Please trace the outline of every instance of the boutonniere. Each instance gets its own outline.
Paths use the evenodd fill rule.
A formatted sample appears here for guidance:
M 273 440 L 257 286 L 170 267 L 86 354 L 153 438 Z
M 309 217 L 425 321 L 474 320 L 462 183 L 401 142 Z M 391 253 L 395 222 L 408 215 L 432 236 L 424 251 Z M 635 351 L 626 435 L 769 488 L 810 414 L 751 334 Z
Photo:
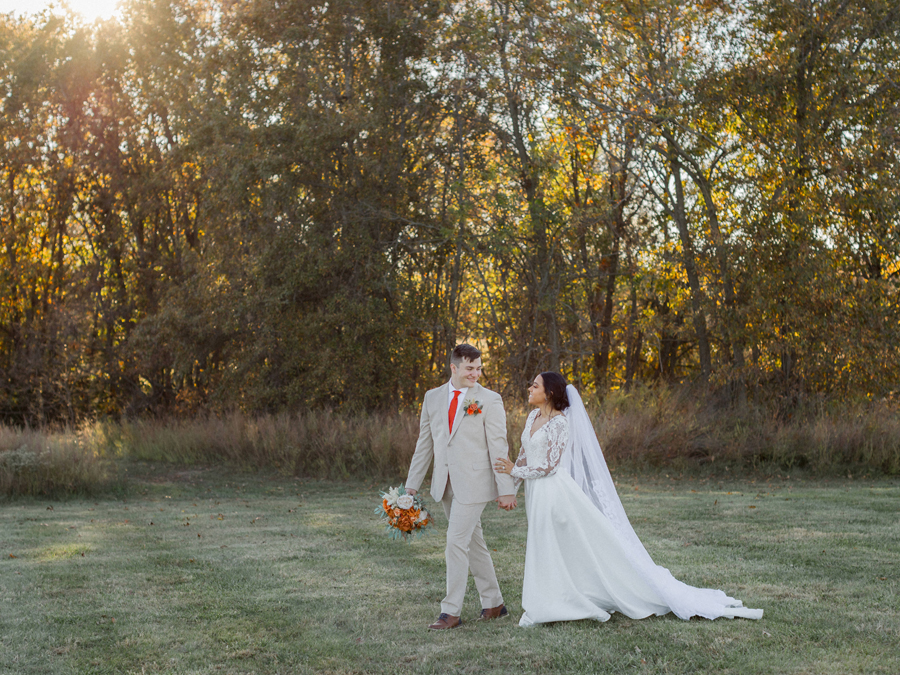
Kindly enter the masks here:
M 463 402 L 464 407 L 466 416 L 473 415 L 477 415 L 482 413 L 483 409 L 483 403 L 477 400 L 468 399 Z

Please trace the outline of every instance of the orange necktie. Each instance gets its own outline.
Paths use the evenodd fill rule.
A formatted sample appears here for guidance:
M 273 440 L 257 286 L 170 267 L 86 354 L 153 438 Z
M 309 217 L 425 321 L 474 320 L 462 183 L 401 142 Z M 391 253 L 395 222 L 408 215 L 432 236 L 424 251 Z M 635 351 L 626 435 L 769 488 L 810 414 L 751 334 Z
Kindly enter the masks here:
M 454 392 L 454 396 L 449 409 L 449 430 L 452 434 L 452 429 L 458 405 L 457 401 L 459 396 L 462 392 L 458 390 Z

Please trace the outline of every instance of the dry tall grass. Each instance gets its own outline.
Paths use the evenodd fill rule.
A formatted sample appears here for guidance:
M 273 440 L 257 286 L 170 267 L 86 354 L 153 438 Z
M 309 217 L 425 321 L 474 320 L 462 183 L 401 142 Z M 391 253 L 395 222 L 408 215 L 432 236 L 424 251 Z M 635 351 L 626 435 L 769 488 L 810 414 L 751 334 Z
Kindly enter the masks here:
M 115 479 L 114 467 L 103 455 L 102 448 L 95 443 L 90 430 L 75 430 L 68 428 L 56 431 L 0 426 L 0 495 L 56 495 L 93 492 L 108 487 Z
M 336 479 L 368 475 L 381 476 L 396 475 L 400 466 L 408 466 L 418 434 L 418 417 L 412 414 L 376 415 L 343 415 L 325 411 L 250 416 L 236 412 L 221 417 L 211 416 L 186 420 L 150 421 L 130 421 L 99 426 L 105 450 L 113 456 L 135 460 L 160 461 L 182 464 L 224 464 L 245 469 L 271 467 L 287 474 Z
M 240 470 L 275 469 L 289 475 L 336 479 L 353 477 L 402 478 L 406 474 L 418 434 L 418 416 L 410 411 L 385 415 L 347 415 L 324 411 L 252 416 L 241 413 L 187 419 L 92 422 L 77 430 L 48 431 L 0 427 L 0 495 L 95 491 L 109 485 L 115 463 L 122 460 L 163 462 L 181 465 L 226 465 Z M 900 474 L 900 415 L 896 404 L 889 401 L 832 409 L 799 406 L 789 418 L 772 407 L 752 405 L 743 410 L 725 409 L 684 390 L 660 389 L 615 393 L 590 410 L 608 462 L 638 468 L 669 466 L 682 470 L 702 464 L 725 465 L 736 469 L 803 468 L 814 473 L 853 470 Z M 527 408 L 510 405 L 507 420 L 511 450 L 515 457 Z
M 782 404 L 748 404 L 745 409 L 724 408 L 687 390 L 661 388 L 630 393 L 619 392 L 608 398 L 594 412 L 594 423 L 607 460 L 639 466 L 685 465 L 719 461 L 750 469 L 766 466 L 807 469 L 816 473 L 859 468 L 890 474 L 900 473 L 900 409 L 896 402 L 888 401 L 828 406 L 816 401 L 792 404 L 788 413 Z

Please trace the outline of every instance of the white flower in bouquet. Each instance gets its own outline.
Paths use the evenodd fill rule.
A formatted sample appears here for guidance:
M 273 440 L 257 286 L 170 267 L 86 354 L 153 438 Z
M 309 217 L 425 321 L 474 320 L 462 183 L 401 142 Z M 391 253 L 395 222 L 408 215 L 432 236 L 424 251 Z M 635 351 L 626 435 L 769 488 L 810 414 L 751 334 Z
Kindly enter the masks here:
M 408 541 L 418 534 L 426 534 L 431 528 L 433 521 L 428 513 L 424 508 L 422 497 L 408 494 L 402 484 L 381 493 L 382 502 L 374 511 L 385 524 L 387 533 L 393 539 L 401 539 Z

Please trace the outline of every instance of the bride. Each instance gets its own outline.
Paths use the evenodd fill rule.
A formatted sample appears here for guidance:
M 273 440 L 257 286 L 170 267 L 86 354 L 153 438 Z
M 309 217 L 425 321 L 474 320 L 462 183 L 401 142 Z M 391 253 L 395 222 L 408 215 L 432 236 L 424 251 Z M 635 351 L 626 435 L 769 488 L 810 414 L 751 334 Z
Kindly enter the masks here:
M 586 619 L 609 620 L 611 612 L 618 611 L 635 620 L 671 612 L 685 621 L 693 616 L 760 619 L 764 611 L 742 607 L 742 603 L 718 590 L 691 587 L 675 579 L 669 571 L 653 562 L 632 528 L 616 492 L 591 423 L 578 392 L 559 373 L 546 372 L 537 376 L 529 389 L 529 403 L 538 407 L 528 415 L 522 437 L 522 449 L 515 464 L 503 457 L 495 462 L 495 471 L 511 474 L 519 482 L 525 479 L 528 526 L 522 601 L 524 612 L 518 625 L 525 626 L 557 621 Z

